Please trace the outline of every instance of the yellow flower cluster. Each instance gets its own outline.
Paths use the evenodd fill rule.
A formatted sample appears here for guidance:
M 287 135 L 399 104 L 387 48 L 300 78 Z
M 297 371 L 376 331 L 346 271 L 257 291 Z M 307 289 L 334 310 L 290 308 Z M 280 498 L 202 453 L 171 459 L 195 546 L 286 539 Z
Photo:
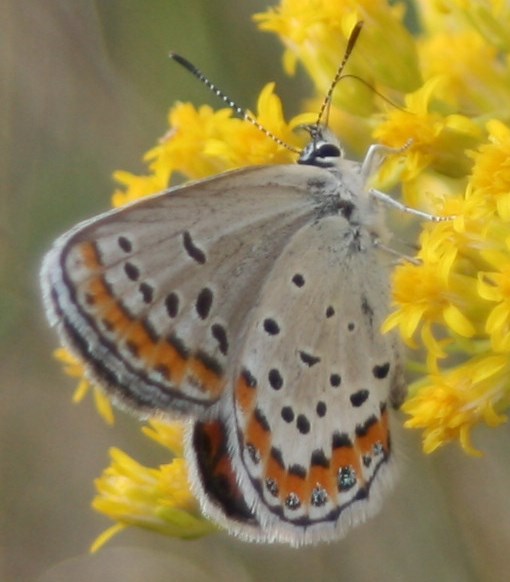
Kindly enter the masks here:
M 116 172 L 114 176 L 123 187 L 114 193 L 112 203 L 115 207 L 121 206 L 147 195 L 162 191 L 169 186 L 175 173 L 189 179 L 199 179 L 235 168 L 252 165 L 290 163 L 295 160 L 295 155 L 269 138 L 253 125 L 234 117 L 231 109 L 221 109 L 215 112 L 210 106 L 202 106 L 197 109 L 189 103 L 179 103 L 172 107 L 168 115 L 169 129 L 157 146 L 148 151 L 144 157 L 150 172 L 147 176 L 139 176 L 124 172 Z M 268 83 L 262 90 L 258 99 L 256 118 L 264 127 L 289 145 L 299 148 L 303 146 L 302 137 L 292 131 L 301 124 L 314 122 L 316 115 L 298 115 L 288 123 L 284 119 L 281 102 L 274 92 L 274 83 Z
M 152 420 L 143 432 L 150 438 L 167 448 L 175 458 L 168 464 L 161 465 L 156 469 L 145 467 L 115 447 L 110 450 L 111 464 L 95 482 L 97 495 L 93 502 L 93 508 L 115 520 L 116 524 L 101 534 L 95 541 L 91 550 L 96 551 L 113 536 L 129 526 L 143 527 L 166 535 L 190 539 L 210 533 L 216 529 L 211 523 L 202 518 L 196 501 L 189 491 L 185 461 L 182 457 L 182 426 L 178 423 L 164 423 Z
M 300 64 L 315 83 L 317 99 L 323 97 L 335 73 L 354 23 L 363 19 L 364 27 L 345 76 L 336 89 L 328 121 L 350 150 L 359 153 L 374 141 L 398 148 L 413 139 L 404 156 L 388 160 L 378 176 L 378 184 L 385 189 L 401 183 L 402 195 L 409 205 L 454 218 L 445 222 L 423 225 L 416 262 L 404 262 L 393 272 L 394 310 L 385 323 L 385 331 L 396 327 L 409 347 L 422 349 L 420 376 L 413 384 L 403 409 L 409 416 L 406 426 L 424 429 L 424 451 L 430 452 L 452 440 L 458 440 L 467 452 L 477 454 L 470 440 L 471 428 L 481 422 L 493 427 L 506 420 L 503 412 L 510 400 L 510 127 L 510 4 L 496 0 L 416 0 L 417 28 L 414 35 L 405 27 L 403 5 L 391 6 L 384 0 L 281 0 L 280 5 L 254 17 L 261 29 L 278 35 L 285 47 L 284 68 L 291 75 Z M 197 179 L 240 166 L 291 162 L 295 156 L 249 124 L 233 117 L 232 112 L 179 103 L 169 111 L 169 131 L 146 156 L 148 175 L 115 174 L 122 187 L 112 196 L 115 207 L 168 187 L 175 175 Z M 153 423 L 150 435 L 165 444 L 178 458 L 156 470 L 143 467 L 119 451 L 112 451 L 112 465 L 97 482 L 98 495 L 93 506 L 119 523 L 98 540 L 100 544 L 122 527 L 134 524 L 181 536 L 201 535 L 212 527 L 199 518 L 195 503 L 189 496 L 175 428 Z M 286 122 L 272 83 L 261 90 L 256 118 L 275 135 L 296 148 L 302 145 L 293 130 L 301 123 L 315 120 L 307 114 Z M 80 372 L 70 360 L 65 362 L 74 376 Z
M 510 397 L 510 227 L 508 207 L 510 192 L 510 129 L 499 120 L 487 122 L 488 142 L 479 146 L 476 152 L 471 153 L 474 163 L 463 193 L 449 198 L 447 203 L 456 215 L 455 219 L 432 229 L 427 227 L 421 235 L 421 249 L 418 254 L 421 265 L 408 264 L 396 269 L 394 276 L 394 295 L 398 310 L 387 319 L 386 330 L 398 325 L 402 336 L 410 345 L 417 334 L 428 353 L 428 377 L 411 386 L 411 396 L 402 409 L 411 415 L 406 426 L 425 429 L 424 448 L 428 453 L 450 440 L 458 438 L 466 451 L 476 455 L 469 438 L 470 428 L 482 421 L 494 427 L 507 419 L 501 412 L 508 406 Z

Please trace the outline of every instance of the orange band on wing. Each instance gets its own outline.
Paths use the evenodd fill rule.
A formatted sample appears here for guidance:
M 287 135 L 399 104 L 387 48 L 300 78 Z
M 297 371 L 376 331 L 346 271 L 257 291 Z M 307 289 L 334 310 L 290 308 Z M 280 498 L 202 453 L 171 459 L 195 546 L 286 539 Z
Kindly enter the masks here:
M 198 381 L 198 387 L 203 389 L 212 396 L 219 396 L 222 392 L 224 385 L 222 375 L 209 368 L 197 357 L 192 357 L 188 360 L 186 373 Z
M 361 453 L 369 455 L 373 453 L 375 443 L 381 443 L 385 451 L 388 451 L 388 415 L 387 411 L 384 411 L 380 419 L 369 426 L 368 429 L 364 435 L 356 437 L 356 446 Z
M 311 492 L 310 484 L 305 475 L 294 474 L 288 471 L 284 480 L 280 484 L 280 498 L 286 499 L 291 494 L 296 495 L 299 499 L 300 503 L 308 504 Z
M 236 384 L 235 390 L 236 402 L 246 416 L 248 414 L 252 411 L 256 396 L 256 386 L 250 385 L 247 380 L 243 375 L 240 375 L 238 380 Z
M 79 244 L 77 248 L 86 267 L 92 271 L 96 270 L 102 266 L 97 249 L 95 243 L 91 242 L 84 242 Z
M 284 467 L 271 455 L 268 456 L 265 473 L 265 477 L 274 481 L 279 487 L 285 480 L 287 473 Z
M 357 475 L 361 475 L 361 466 L 359 454 L 352 445 L 350 446 L 344 446 L 333 449 L 331 463 L 332 474 L 334 475 L 338 474 L 338 470 L 344 467 L 352 467 Z
M 269 453 L 271 434 L 267 429 L 260 421 L 255 414 L 252 414 L 248 423 L 245 433 L 245 443 L 251 445 L 258 451 L 261 458 L 264 459 Z
M 90 279 L 87 283 L 86 293 L 93 298 L 92 308 L 94 312 L 94 317 L 99 318 L 109 330 L 115 333 L 118 337 L 148 370 L 154 369 L 172 381 L 176 385 L 181 384 L 186 376 L 195 387 L 213 397 L 218 397 L 223 390 L 224 382 L 222 373 L 211 366 L 197 355 L 188 356 L 172 345 L 171 340 L 155 338 L 148 331 L 143 322 L 132 317 L 119 300 L 115 297 L 105 281 L 101 272 L 101 265 L 97 251 L 94 244 L 88 242 L 80 244 L 79 251 L 86 266 L 92 273 L 100 271 L 96 276 Z

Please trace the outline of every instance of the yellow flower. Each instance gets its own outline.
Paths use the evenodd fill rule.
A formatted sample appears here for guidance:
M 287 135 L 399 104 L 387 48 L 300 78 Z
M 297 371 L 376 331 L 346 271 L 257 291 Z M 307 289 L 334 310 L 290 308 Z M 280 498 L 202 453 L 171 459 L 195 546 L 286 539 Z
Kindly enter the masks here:
M 385 0 L 344 1 L 332 0 L 281 0 L 280 5 L 254 17 L 261 30 L 277 33 L 285 46 L 284 63 L 286 71 L 290 74 L 294 73 L 297 61 L 301 62 L 314 82 L 320 94 L 325 94 L 339 65 L 339 55 L 343 54 L 346 42 L 355 23 L 362 20 L 365 24 L 359 45 L 349 64 L 350 71 L 366 81 L 374 79 L 390 88 L 406 91 L 416 88 L 420 82 L 419 69 L 417 65 L 416 48 L 413 38 L 402 23 L 403 11 L 401 6 L 389 7 Z M 363 52 L 370 55 L 370 61 L 362 61 Z M 341 102 L 342 96 L 339 91 L 336 96 Z M 348 106 L 356 107 L 353 99 Z
M 114 178 L 126 190 L 120 189 L 116 190 L 112 196 L 112 206 L 116 208 L 123 206 L 143 197 L 162 191 L 167 187 L 170 177 L 170 168 L 167 174 L 160 175 L 156 173 L 151 175 L 143 176 L 138 176 L 125 171 L 118 171 L 114 173 Z
M 499 272 L 495 272 L 480 274 L 479 283 L 479 295 L 488 301 L 496 302 L 496 306 L 492 308 L 487 318 L 486 325 L 486 332 L 490 336 L 493 348 L 495 352 L 510 352 L 510 262 L 506 256 L 504 261 L 499 267 Z
M 190 539 L 208 534 L 217 529 L 201 516 L 197 502 L 189 491 L 185 460 L 177 457 L 167 464 L 161 465 L 157 468 L 149 468 L 139 463 L 118 449 L 112 448 L 110 452 L 111 464 L 95 482 L 97 494 L 92 504 L 93 508 L 118 522 L 98 537 L 92 547 L 92 551 L 96 551 L 113 536 L 129 526 L 137 526 L 167 535 Z M 152 421 L 146 432 L 151 438 L 164 446 L 174 455 L 181 455 L 182 427 L 179 423 L 164 423 Z
M 80 403 L 90 391 L 92 391 L 96 408 L 100 415 L 107 424 L 113 425 L 114 421 L 114 417 L 111 403 L 103 390 L 98 386 L 90 382 L 85 376 L 84 367 L 80 360 L 79 360 L 65 348 L 60 348 L 54 351 L 54 356 L 63 366 L 64 372 L 71 377 L 80 379 L 73 396 L 73 402 Z
M 427 363 L 430 375 L 426 381 L 419 380 L 409 387 L 413 396 L 402 409 L 412 416 L 405 426 L 424 429 L 424 449 L 429 452 L 457 437 L 467 452 L 475 452 L 469 441 L 470 429 L 480 421 L 494 427 L 507 419 L 500 412 L 510 401 L 510 385 L 508 364 L 510 351 L 510 225 L 504 201 L 510 188 L 508 150 L 510 131 L 501 122 L 493 120 L 487 124 L 489 139 L 470 154 L 475 163 L 468 179 L 464 201 L 457 201 L 458 217 L 435 228 L 426 228 L 420 238 L 419 265 L 404 265 L 396 269 L 394 276 L 394 299 L 398 308 L 385 323 L 386 330 L 397 325 L 407 343 L 414 346 L 422 345 L 428 352 Z M 415 340 L 419 329 L 420 341 Z
M 489 132 L 489 143 L 482 144 L 478 150 L 471 155 L 475 162 L 471 179 L 472 190 L 484 199 L 483 202 L 485 206 L 494 206 L 502 220 L 510 221 L 510 128 L 497 120 L 493 120 L 486 125 Z
M 507 357 L 488 356 L 473 359 L 469 364 L 450 369 L 447 373 L 434 375 L 426 382 L 422 384 L 416 394 L 404 403 L 402 409 L 412 416 L 404 425 L 410 428 L 424 428 L 424 451 L 430 453 L 451 440 L 458 439 L 466 452 L 475 455 L 481 454 L 471 445 L 470 434 L 471 428 L 480 422 L 484 422 L 489 426 L 497 426 L 506 421 L 506 417 L 496 411 L 496 406 L 501 405 L 504 399 L 508 399 L 508 382 L 506 378 L 510 372 L 510 366 Z
M 472 116 L 507 107 L 510 96 L 510 81 L 507 70 L 501 66 L 487 67 L 488 62 L 496 63 L 498 50 L 495 46 L 490 44 L 474 30 L 463 30 L 459 32 L 448 30 L 426 38 L 418 45 L 422 70 L 426 79 L 441 76 L 442 82 L 437 89 L 435 97 L 442 100 L 448 107 L 457 111 L 468 112 Z
M 415 0 L 416 7 L 420 14 L 420 19 L 422 24 L 430 34 L 441 34 L 446 29 L 451 32 L 471 28 L 476 31 L 489 43 L 493 44 L 501 50 L 508 52 L 510 48 L 510 32 L 507 25 L 510 18 L 510 6 L 506 0 Z
M 440 112 L 430 110 L 430 104 L 442 82 L 442 78 L 433 78 L 428 81 L 417 91 L 406 96 L 404 110 L 395 109 L 387 114 L 385 120 L 372 132 L 376 141 L 398 149 L 411 140 L 411 145 L 405 159 L 405 170 L 401 175 L 401 181 L 411 182 L 426 169 L 451 176 L 465 175 L 470 167 L 465 150 L 473 146 L 482 135 L 481 131 L 469 118 L 458 115 L 445 115 Z
M 295 154 L 277 144 L 253 125 L 234 117 L 231 109 L 224 109 L 214 112 L 209 106 L 202 106 L 197 110 L 192 105 L 180 103 L 171 109 L 169 115 L 170 129 L 158 145 L 146 154 L 145 160 L 149 162 L 151 170 L 157 175 L 168 173 L 169 168 L 189 178 L 197 179 L 242 166 L 266 163 L 289 163 L 295 160 Z M 280 100 L 274 93 L 274 83 L 268 83 L 259 96 L 257 120 L 268 130 L 290 145 L 298 147 L 303 144 L 292 130 L 299 124 L 314 121 L 312 116 L 299 116 L 289 123 L 285 121 Z

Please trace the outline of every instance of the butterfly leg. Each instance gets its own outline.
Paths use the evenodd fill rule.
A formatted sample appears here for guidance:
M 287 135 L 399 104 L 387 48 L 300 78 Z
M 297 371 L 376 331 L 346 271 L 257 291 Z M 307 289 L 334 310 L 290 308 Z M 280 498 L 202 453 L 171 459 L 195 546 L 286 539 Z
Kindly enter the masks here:
M 376 189 L 370 189 L 369 194 L 380 201 L 401 211 L 421 218 L 433 222 L 441 222 L 451 220 L 455 217 L 452 216 L 440 216 L 432 214 L 409 207 L 402 203 L 394 199 L 390 196 Z
M 361 168 L 361 175 L 364 180 L 366 180 L 375 173 L 387 156 L 390 155 L 400 154 L 407 150 L 412 145 L 412 141 L 410 138 L 403 146 L 396 148 L 391 147 L 380 144 L 374 144 L 369 147 Z
M 394 265 L 401 264 L 399 263 L 407 262 L 417 266 L 421 265 L 422 261 L 420 260 L 400 252 L 400 251 L 394 249 L 383 244 L 376 238 L 374 241 L 374 246 L 391 256 L 395 257 L 397 259 L 394 263 Z

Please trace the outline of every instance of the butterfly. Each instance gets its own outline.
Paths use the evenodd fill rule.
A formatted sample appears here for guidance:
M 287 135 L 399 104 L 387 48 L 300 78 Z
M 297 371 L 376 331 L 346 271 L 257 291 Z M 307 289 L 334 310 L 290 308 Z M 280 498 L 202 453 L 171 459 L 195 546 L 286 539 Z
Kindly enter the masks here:
M 406 389 L 400 345 L 397 336 L 379 332 L 389 307 L 388 256 L 384 249 L 383 202 L 403 206 L 366 185 L 382 149 L 372 145 L 363 164 L 344 158 L 338 140 L 318 122 L 310 130 L 310 141 L 296 164 L 245 168 L 174 188 L 82 222 L 58 239 L 43 261 L 41 277 L 47 314 L 65 345 L 83 361 L 88 375 L 120 404 L 144 417 L 158 416 L 183 419 L 186 423 L 185 451 L 191 486 L 206 516 L 243 539 L 300 545 L 335 540 L 378 510 L 395 477 L 395 463 L 389 429 L 389 406 L 397 408 L 405 397 Z

